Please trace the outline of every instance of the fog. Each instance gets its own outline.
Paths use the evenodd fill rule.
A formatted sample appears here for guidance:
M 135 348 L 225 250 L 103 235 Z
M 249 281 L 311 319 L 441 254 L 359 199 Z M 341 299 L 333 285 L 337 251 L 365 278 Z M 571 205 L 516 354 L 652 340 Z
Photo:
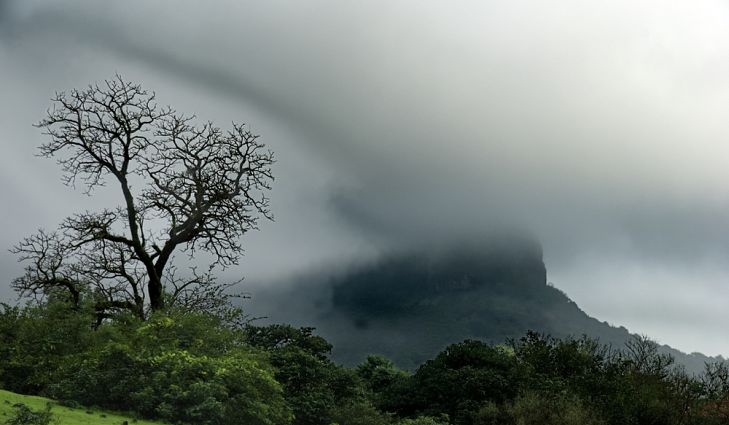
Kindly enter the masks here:
M 612 2 L 466 1 L 322 1 L 214 2 L 170 1 L 101 3 L 89 1 L 0 1 L 0 138 L 4 230 L 0 244 L 8 247 L 40 226 L 51 227 L 71 212 L 118 202 L 110 189 L 91 199 L 61 185 L 54 163 L 34 156 L 36 146 L 45 140 L 31 125 L 41 118 L 53 92 L 83 86 L 119 73 L 157 92 L 161 102 L 222 124 L 244 120 L 278 155 L 271 206 L 277 220 L 246 236 L 247 253 L 239 268 L 225 271 L 227 276 L 245 275 L 250 288 L 275 283 L 313 268 L 338 267 L 408 247 L 448 243 L 504 229 L 520 229 L 535 236 L 543 246 L 549 279 L 592 315 L 687 351 L 729 355 L 729 343 L 717 337 L 718 325 L 729 320 L 729 265 L 729 195 L 726 166 L 729 162 L 729 6 L 717 0 L 692 4 L 676 1 Z M 6 282 L 20 272 L 12 254 L 0 255 L 0 270 Z M 0 293 L 12 296 L 5 285 Z

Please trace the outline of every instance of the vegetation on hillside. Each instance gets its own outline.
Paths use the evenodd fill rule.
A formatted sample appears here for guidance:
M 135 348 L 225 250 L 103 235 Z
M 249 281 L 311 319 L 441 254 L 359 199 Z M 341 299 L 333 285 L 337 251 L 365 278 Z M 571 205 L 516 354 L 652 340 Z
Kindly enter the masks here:
M 97 325 L 92 306 L 79 309 L 67 302 L 53 301 L 23 307 L 3 305 L 0 311 L 0 386 L 7 391 L 50 397 L 65 406 L 83 406 L 128 412 L 137 417 L 181 424 L 216 424 L 386 425 L 585 424 L 699 424 L 728 423 L 724 402 L 729 398 L 729 373 L 722 364 L 710 366 L 703 377 L 691 377 L 675 366 L 670 357 L 659 353 L 651 340 L 637 339 L 622 351 L 603 346 L 590 339 L 553 339 L 533 332 L 507 345 L 492 345 L 472 339 L 451 345 L 411 373 L 399 369 L 387 358 L 373 355 L 352 369 L 334 363 L 329 355 L 332 346 L 309 328 L 296 328 L 286 325 L 235 325 L 212 314 L 170 309 L 152 314 L 147 321 L 130 314 L 122 314 Z M 53 411 L 65 412 L 60 405 Z

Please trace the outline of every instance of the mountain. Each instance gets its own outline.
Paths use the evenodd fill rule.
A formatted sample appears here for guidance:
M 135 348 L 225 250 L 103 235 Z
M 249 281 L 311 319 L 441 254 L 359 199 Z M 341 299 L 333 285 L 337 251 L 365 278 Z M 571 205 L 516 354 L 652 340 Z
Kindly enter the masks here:
M 348 366 L 358 363 L 369 354 L 384 354 L 402 368 L 413 369 L 426 360 L 433 357 L 447 345 L 467 339 L 476 339 L 497 343 L 520 338 L 530 329 L 557 337 L 587 335 L 619 349 L 633 336 L 625 327 L 615 327 L 587 315 L 566 294 L 547 282 L 541 247 L 529 239 L 512 239 L 490 243 L 471 243 L 444 250 L 400 253 L 373 263 L 351 268 L 328 277 L 314 275 L 296 279 L 284 290 L 268 294 L 270 319 L 317 327 L 320 334 L 334 344 L 333 357 Z M 671 354 L 690 372 L 701 373 L 705 362 L 721 361 L 721 357 L 711 358 L 698 353 L 686 354 L 667 346 L 661 346 L 660 351 Z

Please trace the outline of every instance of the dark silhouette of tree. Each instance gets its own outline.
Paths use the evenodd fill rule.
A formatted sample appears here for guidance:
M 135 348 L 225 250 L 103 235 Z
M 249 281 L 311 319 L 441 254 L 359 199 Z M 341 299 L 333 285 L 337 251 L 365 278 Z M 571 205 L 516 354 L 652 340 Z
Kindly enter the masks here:
M 207 308 L 219 302 L 226 286 L 217 282 L 211 272 L 214 266 L 224 267 L 236 264 L 242 253 L 239 238 L 250 229 L 256 229 L 259 217 L 272 218 L 265 192 L 271 187 L 273 155 L 244 125 L 234 123 L 230 131 L 224 131 L 210 123 L 194 124 L 194 116 L 181 115 L 169 107 L 157 106 L 155 95 L 118 76 L 81 90 L 57 93 L 45 118 L 37 124 L 51 140 L 39 147 L 41 156 L 56 158 L 64 173 L 64 182 L 72 187 L 81 186 L 87 195 L 109 183 L 119 188 L 120 205 L 93 212 L 86 211 L 66 218 L 55 232 L 40 231 L 17 244 L 13 250 L 27 265 L 24 275 L 14 280 L 13 285 L 22 295 L 66 295 L 77 305 L 86 293 L 94 302 L 99 316 L 122 308 L 144 318 L 145 309 L 159 310 L 170 304 Z M 183 252 L 191 256 L 200 250 L 210 255 L 210 268 L 201 274 L 193 267 L 180 274 L 172 262 L 174 253 Z

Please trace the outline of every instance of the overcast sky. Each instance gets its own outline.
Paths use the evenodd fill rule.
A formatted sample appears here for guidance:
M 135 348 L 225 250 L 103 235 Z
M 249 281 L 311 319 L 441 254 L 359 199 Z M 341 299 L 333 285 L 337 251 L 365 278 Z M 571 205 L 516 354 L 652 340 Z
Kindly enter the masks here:
M 345 264 L 391 250 L 453 241 L 507 226 L 525 229 L 542 241 L 549 279 L 592 315 L 684 350 L 729 355 L 729 339 L 724 337 L 729 317 L 729 7 L 724 1 L 629 0 L 383 1 L 129 1 L 124 2 L 0 0 L 0 193 L 2 197 L 0 247 L 8 247 L 40 226 L 51 228 L 75 210 L 101 208 L 117 201 L 111 192 L 88 198 L 62 185 L 54 162 L 33 156 L 44 139 L 32 125 L 42 117 L 54 92 L 83 86 L 119 74 L 157 92 L 159 101 L 224 126 L 232 121 L 248 123 L 277 154 L 272 208 L 277 220 L 246 236 L 247 254 L 239 268 L 225 272 L 230 276 L 244 274 L 251 285 L 274 281 L 325 264 Z M 12 254 L 0 254 L 0 277 L 4 283 L 21 272 Z M 11 297 L 6 284 L 1 284 L 0 294 Z

